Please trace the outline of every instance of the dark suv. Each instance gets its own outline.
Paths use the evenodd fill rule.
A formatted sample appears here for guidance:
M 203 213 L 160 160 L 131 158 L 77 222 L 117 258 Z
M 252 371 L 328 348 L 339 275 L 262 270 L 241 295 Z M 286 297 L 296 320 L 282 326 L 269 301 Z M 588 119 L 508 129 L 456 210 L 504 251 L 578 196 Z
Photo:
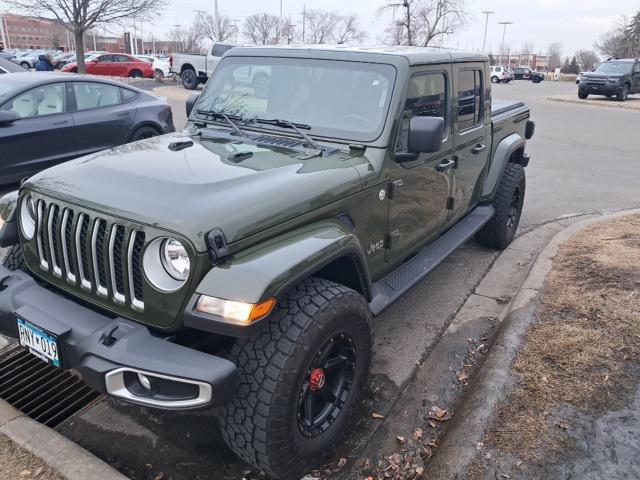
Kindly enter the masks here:
M 629 94 L 640 93 L 640 59 L 608 59 L 599 66 L 595 71 L 584 74 L 579 84 L 579 88 L 578 95 L 580 99 L 586 99 L 590 94 L 600 95 L 604 95 L 609 98 L 615 95 L 618 101 L 625 101 Z
M 514 70 L 514 80 L 530 80 L 534 83 L 541 83 L 544 79 L 544 73 L 538 72 L 533 70 L 528 67 L 516 67 Z

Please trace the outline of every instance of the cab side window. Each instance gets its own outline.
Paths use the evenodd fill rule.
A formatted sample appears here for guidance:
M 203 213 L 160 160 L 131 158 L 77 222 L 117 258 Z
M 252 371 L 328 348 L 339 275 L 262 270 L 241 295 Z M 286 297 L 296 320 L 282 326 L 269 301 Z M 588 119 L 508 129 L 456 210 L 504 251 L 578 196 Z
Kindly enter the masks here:
M 408 134 L 411 118 L 418 116 L 437 117 L 441 117 L 445 119 L 445 125 L 447 122 L 447 98 L 446 78 L 443 73 L 427 73 L 414 75 L 410 81 L 405 104 L 400 131 L 396 148 L 400 152 L 406 152 L 408 143 Z
M 35 88 L 21 94 L 4 104 L 1 109 L 4 111 L 12 111 L 18 114 L 22 118 L 26 118 L 56 114 L 64 113 L 66 110 L 66 88 L 62 82 L 57 84 L 47 85 Z
M 482 75 L 480 70 L 471 69 L 467 70 L 459 70 L 458 75 L 458 130 L 461 131 L 474 127 L 482 123 L 483 117 L 483 110 L 482 93 L 483 89 L 482 82 Z
M 213 46 L 211 53 L 212 56 L 221 57 L 227 51 L 234 47 L 231 45 L 227 45 L 217 44 Z

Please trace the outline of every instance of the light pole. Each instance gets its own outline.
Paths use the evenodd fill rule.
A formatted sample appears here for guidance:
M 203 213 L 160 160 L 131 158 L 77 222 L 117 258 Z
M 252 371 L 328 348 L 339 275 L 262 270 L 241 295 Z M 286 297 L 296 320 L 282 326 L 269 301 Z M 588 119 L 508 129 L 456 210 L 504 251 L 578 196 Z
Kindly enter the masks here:
M 505 45 L 505 41 L 506 29 L 507 25 L 513 24 L 513 22 L 511 21 L 503 21 L 501 22 L 496 22 L 500 25 L 503 25 L 503 33 L 501 47 L 501 54 L 503 50 L 504 52 Z M 510 60 L 509 58 L 507 64 L 510 64 Z
M 485 24 L 484 37 L 483 41 L 482 52 L 485 53 L 486 42 L 488 27 L 489 14 L 490 15 L 496 12 L 490 11 L 481 11 L 483 12 L 480 12 L 486 16 Z

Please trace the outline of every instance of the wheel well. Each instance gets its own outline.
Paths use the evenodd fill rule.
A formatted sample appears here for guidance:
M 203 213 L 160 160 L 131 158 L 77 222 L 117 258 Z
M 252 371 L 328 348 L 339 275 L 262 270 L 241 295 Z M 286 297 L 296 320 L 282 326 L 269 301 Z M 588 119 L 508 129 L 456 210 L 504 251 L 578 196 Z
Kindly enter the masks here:
M 160 127 L 153 123 L 148 122 L 146 123 L 140 124 L 138 125 L 134 128 L 130 138 L 133 138 L 135 135 L 140 129 L 148 127 L 154 129 L 160 135 L 162 134 L 162 130 Z
M 332 261 L 310 276 L 320 278 L 338 283 L 352 289 L 364 296 L 370 302 L 371 296 L 365 277 L 365 275 L 359 264 L 358 260 L 351 256 L 347 255 L 338 258 Z
M 522 164 L 525 149 L 523 148 L 525 147 L 520 147 L 512 153 L 508 161 L 510 163 Z
M 195 70 L 193 66 L 189 64 L 184 64 L 181 68 L 180 72 L 181 74 L 186 70 L 193 70 L 195 73 Z

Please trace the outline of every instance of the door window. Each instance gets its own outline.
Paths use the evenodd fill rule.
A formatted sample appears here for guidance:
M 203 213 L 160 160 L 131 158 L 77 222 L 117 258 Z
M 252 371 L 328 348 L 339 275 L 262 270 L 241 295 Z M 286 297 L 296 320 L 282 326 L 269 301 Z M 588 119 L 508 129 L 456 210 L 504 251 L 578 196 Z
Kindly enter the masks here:
M 64 113 L 66 110 L 66 104 L 65 87 L 63 83 L 46 85 L 32 89 L 19 95 L 2 106 L 2 111 L 12 111 L 18 114 L 21 118 L 25 118 Z
M 482 84 L 482 76 L 480 70 L 460 70 L 458 74 L 458 130 L 460 131 L 475 127 L 481 123 L 483 119 Z
M 398 140 L 396 150 L 402 152 L 406 152 L 408 143 L 408 134 L 411 118 L 418 116 L 437 117 L 441 117 L 445 119 L 445 125 L 447 122 L 447 105 L 446 78 L 443 73 L 416 74 L 410 81 Z
M 120 88 L 116 86 L 106 84 L 87 82 L 74 82 L 74 89 L 76 100 L 76 106 L 78 111 L 110 106 L 121 104 L 121 97 Z
M 131 62 L 131 60 L 129 57 L 122 55 L 113 55 L 111 60 L 112 62 L 123 63 Z
M 227 45 L 217 44 L 213 46 L 211 54 L 213 56 L 219 57 L 223 56 L 224 53 L 234 47 L 231 45 Z

